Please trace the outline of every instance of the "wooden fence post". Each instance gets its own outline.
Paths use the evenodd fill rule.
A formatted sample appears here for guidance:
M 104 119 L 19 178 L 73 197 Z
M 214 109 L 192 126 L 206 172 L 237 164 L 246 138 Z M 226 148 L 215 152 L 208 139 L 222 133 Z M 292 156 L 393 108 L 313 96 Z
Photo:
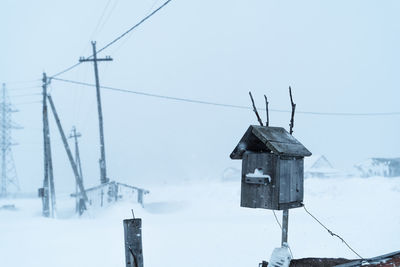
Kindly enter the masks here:
M 127 219 L 123 221 L 124 227 L 125 252 L 126 260 L 126 267 L 143 267 L 143 261 L 142 238 L 142 223 L 141 219 Z

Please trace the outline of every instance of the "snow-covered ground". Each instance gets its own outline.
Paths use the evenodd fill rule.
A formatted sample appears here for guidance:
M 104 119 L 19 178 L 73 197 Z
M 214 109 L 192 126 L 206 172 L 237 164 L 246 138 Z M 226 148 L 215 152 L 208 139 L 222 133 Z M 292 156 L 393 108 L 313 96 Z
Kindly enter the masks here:
M 138 204 L 122 203 L 104 210 L 92 210 L 80 219 L 73 214 L 74 202 L 66 196 L 58 196 L 58 219 L 46 219 L 41 216 L 41 203 L 39 199 L 0 200 L 0 206 L 13 202 L 17 207 L 16 211 L 0 210 L 0 266 L 9 267 L 25 266 L 36 267 L 92 266 L 101 267 L 124 266 L 123 228 L 122 220 L 131 217 L 131 208 L 143 221 L 144 262 L 146 267 L 205 267 L 233 267 L 256 266 L 263 260 L 268 260 L 274 248 L 280 245 L 281 233 L 271 210 L 239 208 L 240 182 L 206 182 L 202 181 L 176 185 L 166 185 L 148 188 L 152 193 L 145 198 L 146 204 L 143 210 Z M 387 179 L 377 177 L 366 179 L 357 178 L 335 179 L 307 179 L 305 183 L 305 203 L 309 211 L 313 213 L 333 231 L 339 234 L 364 257 L 370 257 L 394 251 L 400 250 L 400 178 Z M 308 257 L 355 257 L 340 240 L 332 237 L 311 218 L 305 212 L 303 208 L 290 210 L 289 227 L 289 244 L 295 258 Z M 279 219 L 282 213 L 278 212 Z

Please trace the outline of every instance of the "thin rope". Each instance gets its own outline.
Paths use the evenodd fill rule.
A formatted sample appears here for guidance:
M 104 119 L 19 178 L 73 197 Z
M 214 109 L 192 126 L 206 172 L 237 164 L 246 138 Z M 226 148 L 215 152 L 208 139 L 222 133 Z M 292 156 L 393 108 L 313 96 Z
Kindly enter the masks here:
M 282 226 L 278 219 L 276 214 L 274 210 L 272 210 L 273 213 L 276 221 L 282 231 Z
M 272 210 L 273 213 L 276 221 L 282 231 L 282 226 L 277 217 L 277 214 L 276 216 L 275 210 Z M 291 255 L 292 259 L 294 259 L 294 257 L 291 249 L 289 245 L 287 246 Z
M 319 220 L 313 215 L 308 211 L 304 204 L 303 203 L 303 207 L 306 212 L 316 221 L 326 230 L 327 230 L 329 234 L 340 239 L 348 248 L 362 260 L 365 260 L 365 258 L 364 258 L 351 247 L 342 237 L 333 232 L 329 229 Z

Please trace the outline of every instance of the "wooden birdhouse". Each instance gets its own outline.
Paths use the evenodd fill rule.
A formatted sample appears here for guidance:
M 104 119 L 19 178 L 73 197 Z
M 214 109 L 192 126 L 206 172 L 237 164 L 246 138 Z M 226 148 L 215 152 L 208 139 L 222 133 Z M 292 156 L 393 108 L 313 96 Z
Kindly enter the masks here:
M 242 159 L 241 201 L 241 206 L 251 208 L 260 208 L 276 210 L 285 210 L 302 206 L 304 191 L 304 157 L 312 154 L 298 141 L 283 128 L 251 125 L 246 132 L 234 150 L 230 155 L 231 159 Z

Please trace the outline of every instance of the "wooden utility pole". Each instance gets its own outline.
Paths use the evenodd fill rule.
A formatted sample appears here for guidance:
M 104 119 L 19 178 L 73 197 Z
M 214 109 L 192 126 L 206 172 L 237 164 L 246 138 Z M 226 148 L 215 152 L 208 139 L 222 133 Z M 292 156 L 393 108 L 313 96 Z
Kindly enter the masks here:
M 43 189 L 41 194 L 42 200 L 42 212 L 43 216 L 48 217 L 50 216 L 53 217 L 55 216 L 56 208 L 56 203 L 55 192 L 53 171 L 51 151 L 49 126 L 48 117 L 47 100 L 46 102 L 48 79 L 45 72 L 43 75 L 42 83 L 43 95 L 43 107 L 42 111 L 43 119 L 43 126 L 44 148 L 44 176 Z
M 52 99 L 50 95 L 47 96 L 47 97 L 49 101 L 52 111 L 58 127 L 64 146 L 72 168 L 75 176 L 76 183 L 77 183 L 80 190 L 81 197 L 82 197 L 85 203 L 85 205 L 88 200 L 83 184 L 79 175 L 78 169 L 75 163 L 70 149 L 68 144 L 67 139 L 63 130 L 54 104 Z
M 112 58 L 108 56 L 104 58 L 97 58 L 96 43 L 95 41 L 92 41 L 93 54 L 92 57 L 86 58 L 80 58 L 80 62 L 94 62 L 94 70 L 96 86 L 97 102 L 99 122 L 100 142 L 100 147 L 101 157 L 99 161 L 100 167 L 100 176 L 101 184 L 107 183 L 108 181 L 106 169 L 105 147 L 104 142 L 103 120 L 101 100 L 100 87 L 98 70 L 97 61 L 112 61 Z
M 78 138 L 81 137 L 81 134 L 76 131 L 76 127 L 74 126 L 72 129 L 71 133 L 69 136 L 69 138 L 73 138 L 74 139 L 75 147 L 75 163 L 77 166 L 80 178 L 83 184 L 83 178 L 81 162 L 80 157 L 78 141 Z M 80 198 L 78 197 L 79 195 L 79 187 L 77 182 L 76 184 L 76 212 L 80 212 Z

